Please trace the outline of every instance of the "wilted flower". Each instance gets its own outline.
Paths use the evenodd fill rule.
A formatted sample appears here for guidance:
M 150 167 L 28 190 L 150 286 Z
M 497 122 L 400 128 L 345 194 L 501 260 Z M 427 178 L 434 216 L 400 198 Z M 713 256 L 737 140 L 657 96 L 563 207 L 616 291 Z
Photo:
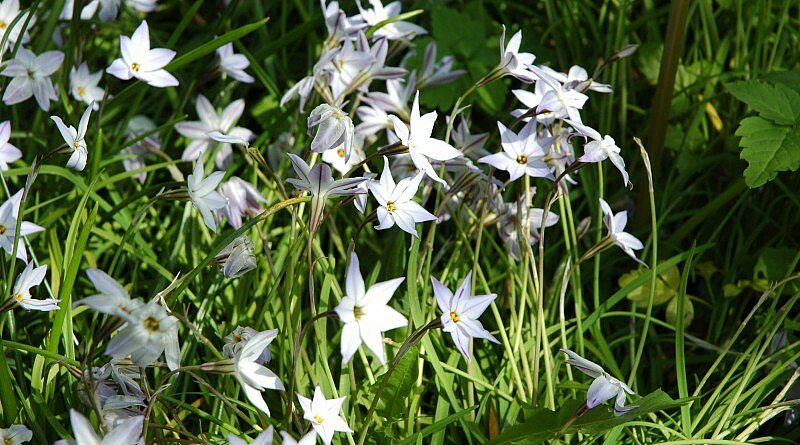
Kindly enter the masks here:
M 22 199 L 23 189 L 21 189 L 0 206 L 0 245 L 8 254 L 12 254 L 14 245 L 14 241 L 20 204 Z M 39 232 L 45 229 L 42 227 L 27 221 L 22 221 L 20 225 L 20 237 L 16 257 L 27 263 L 27 251 L 24 243 L 21 237 L 31 234 Z
M 464 279 L 454 294 L 445 286 L 435 278 L 431 276 L 434 292 L 438 306 L 442 313 L 441 319 L 443 331 L 450 333 L 458 349 L 469 363 L 471 359 L 469 352 L 469 342 L 471 338 L 483 338 L 495 343 L 500 343 L 495 337 L 484 328 L 478 319 L 490 304 L 496 299 L 497 295 L 493 294 L 475 296 L 471 296 L 470 288 L 471 284 L 471 271 Z
M 464 156 L 476 159 L 491 154 L 483 148 L 489 137 L 489 133 L 482 133 L 474 134 L 470 133 L 468 121 L 463 117 L 457 126 L 453 127 L 451 135 L 455 147 L 462 152 Z
M 6 87 L 3 97 L 3 102 L 7 105 L 13 105 L 24 101 L 34 96 L 41 109 L 45 111 L 49 111 L 50 101 L 57 101 L 58 97 L 50 77 L 58 70 L 64 60 L 64 53 L 60 51 L 47 51 L 38 56 L 25 48 L 19 48 L 14 59 L 10 61 L 0 75 L 13 78 Z
M 222 143 L 215 158 L 215 163 L 218 168 L 226 170 L 232 163 L 232 150 L 231 143 L 246 144 L 254 138 L 253 132 L 247 128 L 235 126 L 244 111 L 245 101 L 241 99 L 233 101 L 218 114 L 214 107 L 206 97 L 201 94 L 197 98 L 196 109 L 200 121 L 192 121 L 180 122 L 175 125 L 176 131 L 191 140 L 182 155 L 181 160 L 187 162 L 199 159 L 202 154 L 217 143 Z
M 510 176 L 509 181 L 515 181 L 524 175 L 554 179 L 552 174 L 543 159 L 545 154 L 545 148 L 541 146 L 536 135 L 536 121 L 526 123 L 518 135 L 498 121 L 498 125 L 501 137 L 503 152 L 481 157 L 478 162 L 489 164 L 498 169 L 508 171 Z
M 317 133 L 311 143 L 311 150 L 315 152 L 322 153 L 328 150 L 341 147 L 344 151 L 345 161 L 349 160 L 351 150 L 353 146 L 354 130 L 353 122 L 347 113 L 340 108 L 335 107 L 325 104 L 321 104 L 312 111 L 307 120 L 309 135 L 311 134 L 313 127 L 319 126 Z
M 419 93 L 417 91 L 413 104 L 408 127 L 397 116 L 390 116 L 394 123 L 394 130 L 403 145 L 407 147 L 412 161 L 416 167 L 432 179 L 441 183 L 446 184 L 438 175 L 432 166 L 428 158 L 438 161 L 447 161 L 463 155 L 448 143 L 431 137 L 433 128 L 437 115 L 435 111 L 420 116 L 419 105 Z
M 608 236 L 611 241 L 618 246 L 628 255 L 640 264 L 646 266 L 645 263 L 637 258 L 634 250 L 640 250 L 644 247 L 640 240 L 639 240 L 629 233 L 623 232 L 627 223 L 627 210 L 614 214 L 606 201 L 601 198 L 600 203 L 603 214 L 603 220 L 605 225 L 608 230 Z
M 539 208 L 526 208 L 522 204 L 521 209 L 523 216 L 519 216 L 518 205 L 517 201 L 509 203 L 502 203 L 502 213 L 497 221 L 498 231 L 504 243 L 510 254 L 515 260 L 519 261 L 522 255 L 520 248 L 520 244 L 523 240 L 524 231 L 527 226 L 529 230 L 528 239 L 531 246 L 537 244 L 540 238 L 539 230 L 542 226 L 544 214 L 544 210 Z M 552 212 L 548 212 L 547 216 L 544 220 L 544 226 L 549 227 L 555 225 L 559 220 L 559 216 Z M 524 204 L 524 196 L 520 201 Z M 527 222 L 523 219 L 527 216 Z M 521 228 L 523 232 L 518 229 Z
M 437 48 L 435 41 L 431 41 L 426 47 L 424 56 L 423 65 L 416 82 L 416 89 L 421 89 L 430 85 L 438 85 L 452 82 L 465 74 L 466 70 L 452 70 L 454 60 L 453 56 L 446 56 L 437 62 L 436 58 Z
M 10 425 L 7 429 L 0 428 L 0 443 L 7 445 L 19 445 L 28 442 L 33 438 L 33 432 L 24 425 L 18 424 Z
M 215 50 L 219 58 L 220 67 L 224 73 L 237 80 L 244 83 L 253 83 L 255 79 L 244 71 L 250 64 L 249 60 L 242 54 L 234 54 L 233 43 L 228 43 Z
M 360 17 L 371 27 L 397 16 L 401 13 L 401 3 L 398 1 L 394 1 L 384 6 L 380 0 L 368 0 L 372 8 L 368 9 L 363 8 L 360 1 L 357 1 L 357 5 L 360 12 Z M 373 39 L 385 38 L 392 40 L 409 40 L 419 35 L 424 35 L 428 32 L 423 28 L 412 23 L 400 20 L 395 20 L 380 27 L 373 33 Z
M 359 16 L 348 18 L 344 12 L 340 9 L 338 1 L 333 1 L 326 5 L 326 0 L 320 0 L 322 10 L 328 32 L 328 39 L 333 45 L 343 40 L 351 39 L 360 31 L 370 26 L 363 22 Z
M 71 126 L 67 127 L 59 116 L 50 116 L 55 123 L 66 145 L 66 151 L 71 153 L 70 157 L 67 162 L 67 167 L 79 171 L 83 171 L 86 165 L 88 154 L 88 147 L 85 139 L 88 128 L 88 123 L 93 107 L 93 103 L 90 103 L 84 112 L 79 122 L 78 128 Z
M 85 62 L 76 68 L 74 66 L 70 72 L 70 92 L 74 99 L 81 101 L 88 105 L 92 105 L 94 110 L 99 109 L 99 103 L 104 99 L 104 90 L 98 86 L 103 74 L 103 71 L 90 72 L 88 66 Z
M 282 107 L 296 96 L 300 96 L 299 103 L 299 110 L 303 110 L 316 82 L 323 79 L 327 66 L 331 61 L 333 57 L 337 55 L 338 50 L 326 50 L 321 56 L 319 60 L 314 66 L 311 75 L 304 78 L 299 81 L 287 91 L 281 99 L 280 104 Z
M 227 358 L 233 359 L 238 355 L 250 339 L 260 332 L 250 327 L 237 326 L 231 333 L 224 338 L 223 355 Z M 265 347 L 261 355 L 254 362 L 258 364 L 265 365 L 271 360 L 271 355 L 269 347 Z
M 262 212 L 261 203 L 267 201 L 256 188 L 248 182 L 236 176 L 231 176 L 229 180 L 219 185 L 219 192 L 223 197 L 227 199 L 227 205 L 218 211 L 224 215 L 231 226 L 237 229 L 241 227 L 244 215 L 256 215 Z
M 157 134 L 151 134 L 131 145 L 120 152 L 127 155 L 123 160 L 123 166 L 126 172 L 141 169 L 145 167 L 145 160 L 149 154 L 160 151 L 162 143 Z M 131 118 L 126 129 L 126 133 L 130 138 L 135 139 L 146 133 L 153 131 L 156 127 L 153 121 L 145 116 L 138 115 Z M 147 179 L 147 171 L 142 171 L 134 175 L 133 178 L 142 183 Z
M 359 260 L 356 254 L 352 251 L 346 278 L 346 294 L 335 310 L 341 321 L 345 324 L 341 336 L 341 352 L 343 356 L 343 363 L 348 363 L 362 342 L 378 357 L 381 364 L 385 364 L 385 354 L 383 346 L 383 332 L 405 326 L 409 323 L 406 318 L 387 304 L 389 300 L 405 278 L 402 277 L 374 284 L 367 291 L 359 266 Z
M 635 406 L 625 406 L 626 394 L 635 394 L 629 386 L 606 373 L 602 367 L 582 357 L 570 350 L 562 348 L 560 350 L 569 356 L 566 362 L 591 377 L 595 378 L 588 391 L 587 396 L 586 408 L 591 409 L 612 398 L 615 398 L 614 411 L 616 415 L 623 414 L 637 407 Z
M 27 310 L 50 311 L 59 310 L 58 304 L 61 300 L 52 298 L 44 299 L 34 299 L 29 291 L 32 287 L 40 285 L 44 278 L 48 267 L 44 265 L 34 268 L 34 262 L 29 262 L 17 278 L 13 290 L 12 298 L 23 308 Z
M 187 177 L 188 192 L 189 196 L 194 206 L 202 215 L 205 225 L 215 233 L 217 228 L 217 223 L 213 212 L 217 210 L 221 209 L 227 205 L 227 200 L 220 193 L 215 190 L 224 176 L 224 172 L 218 171 L 211 173 L 208 177 L 204 177 L 203 163 L 199 159 L 196 163 L 192 174 Z
M 321 162 L 311 167 L 299 156 L 289 153 L 290 160 L 298 177 L 286 180 L 297 188 L 308 192 L 312 195 L 311 210 L 311 220 L 308 228 L 314 233 L 320 226 L 323 218 L 325 204 L 328 196 L 340 196 L 353 195 L 359 193 L 358 185 L 363 182 L 366 178 L 347 178 L 339 180 L 334 180 L 329 166 Z
M 7 120 L 0 123 L 0 170 L 4 171 L 8 170 L 8 164 L 21 159 L 22 153 L 18 148 L 9 142 L 11 134 L 11 124 L 9 120 Z
M 388 159 L 384 156 L 384 169 L 379 181 L 370 181 L 367 186 L 380 205 L 377 210 L 377 216 L 379 223 L 374 229 L 381 230 L 390 228 L 396 224 L 404 231 L 418 238 L 415 223 L 434 220 L 437 218 L 413 200 L 423 176 L 422 172 L 417 173 L 414 177 L 406 178 L 395 184 L 389 165 Z
M 134 78 L 141 80 L 154 87 L 167 87 L 178 86 L 178 80 L 163 68 L 175 57 L 176 52 L 163 48 L 150 49 L 149 29 L 146 21 L 143 21 L 130 38 L 126 36 L 120 36 L 120 44 L 122 57 L 113 61 L 106 71 L 119 79 L 128 80 Z
M 334 432 L 353 432 L 339 413 L 346 397 L 336 398 L 330 400 L 326 399 L 320 387 L 317 386 L 314 393 L 313 400 L 309 399 L 297 394 L 299 402 L 304 412 L 304 419 L 310 422 L 315 432 L 323 441 L 326 445 L 330 445 Z
M 87 418 L 72 408 L 70 411 L 70 418 L 76 445 L 133 445 L 138 443 L 141 439 L 144 416 L 138 416 L 132 417 L 120 423 L 103 437 L 98 435 Z
M 124 287 L 102 270 L 94 268 L 89 268 L 86 272 L 89 279 L 99 292 L 90 296 L 73 303 L 74 306 L 85 305 L 96 311 L 109 315 L 120 317 L 128 316 L 134 310 L 144 305 L 140 300 L 131 299 Z
M 228 278 L 237 278 L 256 268 L 256 261 L 252 241 L 245 235 L 241 235 L 235 239 L 217 254 L 215 258 L 221 273 Z
M 132 361 L 141 367 L 150 366 L 163 352 L 170 371 L 178 368 L 180 364 L 180 349 L 178 337 L 178 320 L 167 313 L 166 309 L 157 303 L 148 303 L 137 308 L 129 313 L 120 313 L 121 317 L 126 321 L 125 327 L 112 338 L 108 344 L 105 353 L 115 359 L 119 359 L 130 355 Z

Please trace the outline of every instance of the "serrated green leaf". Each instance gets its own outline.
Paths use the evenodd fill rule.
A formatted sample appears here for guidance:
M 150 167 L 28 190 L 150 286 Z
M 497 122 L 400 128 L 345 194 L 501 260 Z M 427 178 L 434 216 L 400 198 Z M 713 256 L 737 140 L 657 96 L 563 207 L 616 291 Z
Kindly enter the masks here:
M 763 118 L 782 125 L 791 125 L 800 122 L 800 94 L 794 90 L 782 84 L 770 84 L 758 81 L 744 81 L 726 85 L 728 90 L 738 99 L 744 102 Z
M 569 423 L 573 415 L 584 402 L 577 400 L 570 401 L 564 404 L 558 412 L 542 408 L 535 408 L 527 412 L 526 421 L 520 425 L 508 428 L 499 436 L 489 443 L 493 445 L 519 443 L 531 444 L 548 443 L 562 435 L 579 431 L 586 434 L 599 434 L 647 414 L 672 408 L 689 402 L 690 400 L 675 400 L 659 389 L 633 402 L 638 407 L 622 415 L 615 416 L 611 408 L 606 405 L 599 406 L 587 412 L 570 424 Z
M 405 400 L 409 395 L 413 385 L 417 377 L 417 362 L 419 354 L 419 347 L 413 347 L 404 355 L 397 365 L 386 385 L 384 392 L 381 398 L 382 406 L 377 410 L 378 414 L 388 419 L 396 418 L 405 414 L 404 407 Z
M 775 178 L 778 172 L 789 170 L 793 171 L 800 167 L 800 127 L 778 125 L 762 117 L 749 117 L 742 120 L 735 134 L 741 137 L 740 147 L 742 147 L 741 158 L 747 161 L 749 165 L 745 170 L 744 174 L 747 185 L 752 188 L 758 187 Z

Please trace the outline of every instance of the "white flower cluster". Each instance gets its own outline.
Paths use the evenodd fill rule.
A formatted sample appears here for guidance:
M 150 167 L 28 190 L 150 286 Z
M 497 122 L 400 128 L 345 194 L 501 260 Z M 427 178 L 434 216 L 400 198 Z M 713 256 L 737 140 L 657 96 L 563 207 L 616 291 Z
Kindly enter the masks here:
M 367 222 L 376 219 L 375 231 L 397 228 L 419 239 L 418 224 L 459 218 L 456 208 L 471 215 L 494 212 L 486 221 L 496 222 L 510 257 L 519 261 L 541 238 L 540 231 L 558 223 L 560 215 L 529 205 L 535 190 L 528 182 L 539 177 L 561 192 L 576 182 L 579 167 L 608 159 L 621 173 L 625 185 L 631 184 L 616 140 L 589 127 L 581 115 L 591 91 L 610 94 L 611 87 L 595 82 L 582 67 L 574 66 L 565 74 L 535 63 L 535 55 L 521 51 L 522 33 L 517 31 L 506 44 L 504 28 L 498 65 L 472 88 L 471 92 L 507 75 L 529 86 L 512 92 L 522 105 L 511 113 L 507 123 L 497 122 L 500 150 L 493 154 L 485 148 L 490 134 L 473 133 L 458 104 L 443 126 L 436 111 L 421 112 L 420 92 L 431 86 L 451 82 L 464 75 L 450 55 L 438 60 L 435 42 L 426 46 L 420 70 L 390 64 L 390 44 L 404 49 L 427 30 L 399 19 L 401 3 L 370 0 L 368 9 L 358 2 L 359 14 L 348 17 L 337 2 L 321 1 L 328 35 L 310 74 L 291 86 L 280 101 L 281 107 L 298 98 L 300 111 L 313 104 L 305 122 L 311 140 L 302 156 L 292 152 L 295 136 L 275 137 L 297 176 L 285 180 L 307 197 L 286 198 L 285 203 L 309 202 L 307 228 L 310 256 L 314 235 L 325 229 L 328 199 L 352 200 Z M 181 278 L 147 302 L 135 297 L 107 273 L 93 267 L 85 272 L 98 293 L 74 302 L 108 316 L 104 326 L 106 365 L 86 371 L 84 378 L 96 382 L 89 397 L 100 401 L 106 434 L 101 438 L 84 415 L 69 411 L 76 443 L 140 443 L 150 394 L 139 386 L 147 367 L 162 367 L 161 356 L 170 372 L 200 371 L 234 375 L 250 404 L 269 417 L 265 390 L 285 391 L 283 379 L 267 367 L 271 359 L 269 347 L 280 331 L 238 327 L 227 337 L 218 361 L 181 366 L 180 328 L 194 329 L 187 317 L 169 308 L 164 296 L 182 283 Z M 257 133 L 238 124 L 246 109 L 244 99 L 226 100 L 198 93 L 194 103 L 197 119 L 174 123 L 174 130 L 187 141 L 180 161 L 195 162 L 180 191 L 167 196 L 188 199 L 203 219 L 202 231 L 218 232 L 225 221 L 236 231 L 211 258 L 225 278 L 234 279 L 258 268 L 256 244 L 242 232 L 264 212 L 267 200 L 253 183 L 228 173 L 239 162 L 234 147 L 270 167 L 252 148 Z M 406 278 L 400 277 L 366 286 L 358 256 L 351 248 L 342 298 L 332 312 L 342 323 L 340 346 L 343 367 L 348 365 L 362 344 L 385 366 L 384 333 L 410 327 L 409 320 L 389 303 Z M 475 352 L 474 338 L 501 343 L 478 319 L 495 301 L 497 294 L 474 295 L 473 273 L 469 270 L 454 293 L 434 276 L 428 277 L 440 314 L 417 333 L 436 328 L 450 334 L 456 350 L 471 364 Z M 47 298 L 35 299 L 30 291 L 44 281 L 48 267 L 28 258 L 25 237 L 46 229 L 23 219 L 24 190 L 20 190 L 0 206 L 0 248 L 26 263 L 2 309 L 59 310 L 61 302 L 46 285 Z M 51 117 L 64 143 L 52 153 L 69 153 L 66 166 L 81 173 L 93 154 L 101 119 L 89 120 L 110 95 L 99 84 L 103 76 L 83 62 L 70 69 L 68 90 L 75 102 L 64 108 L 70 115 L 80 102 L 83 112 L 76 129 L 55 115 Z M 66 56 L 60 50 L 36 54 L 22 45 L 0 74 L 10 78 L 2 98 L 7 107 L 33 98 L 44 112 L 60 99 L 53 81 Z M 169 48 L 151 48 L 149 23 L 142 21 L 131 36 L 119 36 L 119 56 L 104 71 L 121 81 L 134 80 L 155 88 L 179 87 L 180 81 L 168 70 L 177 53 Z M 163 150 L 159 125 L 138 115 L 122 130 L 132 142 L 121 149 L 123 166 L 142 185 L 148 181 L 146 160 L 167 156 L 174 180 L 185 181 Z M 318 385 L 312 399 L 296 395 L 310 430 L 297 443 L 314 443 L 317 437 L 329 445 L 335 432 L 353 432 L 340 414 L 346 397 L 327 399 Z M 614 397 L 616 412 L 627 412 L 624 402 L 631 389 L 592 363 L 567 350 L 570 364 L 596 379 L 589 390 L 588 409 Z M 608 234 L 601 247 L 616 245 L 633 258 L 645 246 L 626 230 L 627 212 L 614 213 L 607 202 L 599 200 Z M 221 79 L 252 83 L 248 58 L 229 43 L 216 48 Z M 81 5 L 80 20 L 115 20 L 122 0 L 95 0 L 78 4 L 68 0 L 59 18 L 68 21 Z M 11 141 L 11 122 L 0 122 L 0 169 L 5 170 L 24 155 Z M 32 433 L 22 425 L 0 430 L 4 444 L 30 441 Z M 0 23 L 7 24 L 24 14 L 16 0 L 0 1 Z M 7 43 L 27 45 L 30 35 L 18 25 L 6 31 Z M 503 191 L 520 178 L 526 178 L 519 200 L 504 202 Z M 156 1 L 126 0 L 125 5 L 141 13 L 155 11 Z M 252 443 L 272 444 L 272 425 Z M 429 205 L 437 188 L 445 197 L 437 209 Z M 584 140 L 582 155 L 573 152 L 572 139 Z M 384 166 L 379 176 L 369 171 L 371 159 Z M 295 443 L 289 432 L 281 432 L 283 443 Z M 245 443 L 233 435 L 229 443 Z

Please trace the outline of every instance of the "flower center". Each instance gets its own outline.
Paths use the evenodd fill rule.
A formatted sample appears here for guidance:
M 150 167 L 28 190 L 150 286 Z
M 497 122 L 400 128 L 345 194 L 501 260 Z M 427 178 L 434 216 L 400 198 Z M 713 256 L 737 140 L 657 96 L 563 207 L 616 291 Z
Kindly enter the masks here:
M 354 318 L 359 321 L 364 314 L 364 311 L 362 307 L 360 306 L 354 306 L 353 312 L 354 314 Z
M 516 159 L 516 161 L 517 163 L 522 165 L 527 164 L 528 160 L 527 156 L 523 155 L 518 155 Z
M 316 414 L 313 418 L 315 422 L 319 424 L 323 423 L 323 419 L 324 420 L 321 416 L 317 415 Z
M 386 206 L 387 211 L 388 213 L 392 213 L 396 210 L 396 206 L 394 202 L 388 202 Z
M 341 148 L 337 150 L 337 155 L 342 158 L 346 157 L 345 156 L 345 152 L 344 149 L 341 149 Z
M 152 317 L 148 317 L 148 318 L 144 320 L 144 325 L 147 330 L 152 333 L 157 332 L 159 329 L 159 321 Z
M 5 445 L 13 445 L 13 444 L 9 438 L 4 438 L 3 443 Z M 0 29 L 4 29 L 5 28 L 5 24 L 2 22 L 0 22 Z
M 0 226 L 0 235 L 4 234 L 6 230 L 5 226 L 1 225 Z
M 83 96 L 85 93 L 85 89 L 82 87 L 78 87 L 77 89 L 77 93 L 79 96 Z
M 457 323 L 460 320 L 458 314 L 457 314 L 454 312 L 450 312 L 450 317 L 452 320 L 452 321 Z
M 0 21 L 0 29 L 6 29 L 7 25 L 4 21 Z
M 77 150 L 78 149 L 80 148 L 80 145 L 78 141 L 74 141 L 72 144 L 73 148 Z
M 140 69 L 140 65 L 137 63 L 132 63 L 131 66 L 131 70 L 135 72 L 138 72 Z
M 20 303 L 23 302 L 24 299 L 23 298 L 19 293 L 15 293 L 13 296 L 13 298 L 20 302 Z

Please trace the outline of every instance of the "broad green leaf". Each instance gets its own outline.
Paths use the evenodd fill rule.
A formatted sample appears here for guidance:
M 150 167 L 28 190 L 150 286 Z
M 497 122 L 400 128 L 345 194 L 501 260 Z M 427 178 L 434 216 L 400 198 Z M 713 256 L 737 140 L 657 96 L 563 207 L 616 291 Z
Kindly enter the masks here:
M 580 400 L 573 400 L 564 404 L 559 411 L 553 411 L 543 408 L 535 408 L 527 412 L 525 423 L 508 428 L 499 436 L 489 443 L 493 445 L 517 443 L 533 444 L 550 442 L 565 434 L 580 432 L 586 434 L 599 434 L 647 414 L 676 407 L 689 402 L 689 400 L 675 400 L 659 389 L 638 400 L 631 402 L 638 407 L 625 414 L 616 416 L 610 406 L 602 405 L 590 410 L 570 424 L 571 419 L 584 402 Z
M 382 404 L 377 409 L 378 414 L 389 419 L 400 417 L 406 413 L 405 408 L 405 400 L 410 394 L 414 383 L 417 377 L 417 362 L 419 354 L 419 347 L 412 347 L 399 361 L 388 381 L 385 389 L 381 397 Z
M 794 90 L 782 84 L 770 84 L 758 81 L 745 81 L 726 85 L 728 90 L 738 99 L 744 102 L 762 117 L 781 125 L 791 125 L 797 123 L 800 118 L 800 95 Z
M 735 134 L 741 137 L 740 146 L 742 147 L 741 158 L 747 161 L 749 165 L 745 170 L 744 174 L 747 185 L 752 188 L 758 187 L 775 178 L 778 172 L 789 170 L 793 171 L 800 167 L 800 127 L 778 125 L 762 117 L 749 117 L 742 120 Z

